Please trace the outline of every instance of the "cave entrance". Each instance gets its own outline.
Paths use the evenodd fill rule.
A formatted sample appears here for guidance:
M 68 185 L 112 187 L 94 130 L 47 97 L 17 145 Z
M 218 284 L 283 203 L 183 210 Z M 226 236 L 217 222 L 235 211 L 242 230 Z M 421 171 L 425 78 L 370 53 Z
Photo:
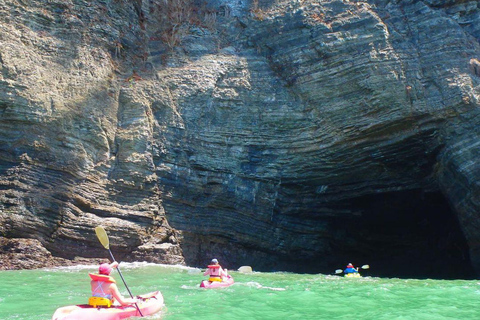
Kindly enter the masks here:
M 343 219 L 334 223 L 342 236 L 346 241 L 335 241 L 335 252 L 339 252 L 338 258 L 344 258 L 346 262 L 352 262 L 358 265 L 369 264 L 371 269 L 363 273 L 376 276 L 406 278 L 467 279 L 475 278 L 475 274 L 470 261 L 467 244 L 456 217 L 444 196 L 439 192 L 433 192 L 427 193 L 417 190 L 365 196 L 351 200 L 349 206 L 358 214 L 350 219 Z

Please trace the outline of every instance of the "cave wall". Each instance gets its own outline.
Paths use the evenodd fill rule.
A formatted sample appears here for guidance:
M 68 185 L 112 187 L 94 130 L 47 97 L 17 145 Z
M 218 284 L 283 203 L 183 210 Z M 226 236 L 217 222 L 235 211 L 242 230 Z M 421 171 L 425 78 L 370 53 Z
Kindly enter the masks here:
M 418 275 L 433 274 L 426 261 L 448 259 L 452 267 L 437 276 L 470 275 L 469 265 L 480 271 L 477 232 L 479 162 L 478 158 L 480 77 L 475 66 L 480 56 L 480 9 L 476 1 L 321 1 L 284 1 L 236 6 L 228 1 L 214 1 L 200 5 L 175 30 L 164 20 L 169 8 L 156 1 L 48 1 L 8 1 L 2 6 L 0 60 L 0 235 L 9 238 L 35 237 L 55 255 L 68 258 L 79 256 L 95 257 L 102 254 L 93 232 L 94 225 L 105 224 L 122 259 L 202 265 L 215 255 L 230 268 L 248 264 L 267 270 L 290 270 L 304 272 L 329 272 L 352 258 L 367 258 L 382 267 L 418 257 Z M 388 198 L 401 204 L 393 215 L 386 212 Z M 424 220 L 437 226 L 424 235 L 420 226 Z M 440 203 L 448 207 L 436 220 L 431 217 Z M 423 203 L 421 194 L 434 195 L 434 200 Z M 438 248 L 426 254 L 429 240 Z M 402 228 L 410 230 L 404 238 L 398 236 Z M 442 250 L 456 242 L 460 249 Z M 299 271 L 298 258 L 307 263 Z M 380 229 L 396 231 L 385 236 Z

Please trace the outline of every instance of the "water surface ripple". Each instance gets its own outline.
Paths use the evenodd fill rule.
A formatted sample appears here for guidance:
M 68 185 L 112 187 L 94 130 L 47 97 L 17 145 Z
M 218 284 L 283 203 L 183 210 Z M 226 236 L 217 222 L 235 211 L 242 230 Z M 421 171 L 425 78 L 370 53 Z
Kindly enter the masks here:
M 200 269 L 142 263 L 121 264 L 121 271 L 134 295 L 161 289 L 167 306 L 163 312 L 144 319 L 187 320 L 249 320 L 330 319 L 367 320 L 436 320 L 449 319 L 480 320 L 480 285 L 478 280 L 436 280 L 392 279 L 369 277 L 357 279 L 324 274 L 311 275 L 288 273 L 261 273 L 245 274 L 231 272 L 236 282 L 232 287 L 210 290 L 199 288 L 199 283 L 204 279 Z M 89 281 L 88 272 L 96 272 L 96 266 L 79 266 L 64 268 L 0 272 L 0 320 L 49 320 L 58 306 L 85 303 L 89 296 Z M 119 275 L 114 272 L 114 276 L 123 294 L 128 295 Z

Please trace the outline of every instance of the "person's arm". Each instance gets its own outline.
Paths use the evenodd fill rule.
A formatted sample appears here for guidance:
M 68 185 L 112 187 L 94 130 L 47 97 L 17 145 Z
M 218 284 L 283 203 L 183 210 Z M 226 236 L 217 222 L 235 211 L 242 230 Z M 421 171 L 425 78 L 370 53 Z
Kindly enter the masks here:
M 210 275 L 210 269 L 207 268 L 207 269 L 204 273 L 203 275 L 205 276 Z
M 125 298 L 122 296 L 117 287 L 116 284 L 112 283 L 110 287 L 110 292 L 111 290 L 112 295 L 115 299 L 119 303 L 123 306 L 132 304 L 136 303 L 136 300 L 135 299 Z
M 220 271 L 219 273 L 221 277 L 228 277 L 227 270 L 220 267 Z

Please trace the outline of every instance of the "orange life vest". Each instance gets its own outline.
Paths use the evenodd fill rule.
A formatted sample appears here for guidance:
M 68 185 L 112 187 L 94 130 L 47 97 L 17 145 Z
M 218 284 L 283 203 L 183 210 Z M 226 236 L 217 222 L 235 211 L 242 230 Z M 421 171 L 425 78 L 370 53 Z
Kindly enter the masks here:
M 220 265 L 208 265 L 208 267 L 210 271 L 210 276 L 209 281 L 212 282 L 221 282 L 222 280 L 220 276 Z
M 112 283 L 116 283 L 116 282 L 113 278 L 113 277 L 106 275 L 97 274 L 89 273 L 90 278 L 94 281 L 98 281 Z

